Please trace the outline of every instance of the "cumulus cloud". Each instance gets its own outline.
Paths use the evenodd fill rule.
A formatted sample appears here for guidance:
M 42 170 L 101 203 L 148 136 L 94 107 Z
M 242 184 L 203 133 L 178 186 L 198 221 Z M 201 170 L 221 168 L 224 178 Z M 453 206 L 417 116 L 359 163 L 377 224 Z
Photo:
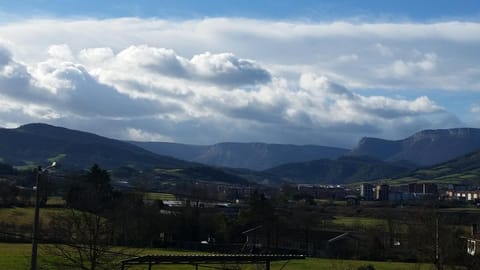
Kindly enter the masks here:
M 434 53 L 427 53 L 422 56 L 422 58 L 416 61 L 412 61 L 396 60 L 392 65 L 392 71 L 394 76 L 399 77 L 410 76 L 416 73 L 421 72 L 426 72 L 431 71 L 436 68 L 437 62 L 437 55 Z
M 477 67 L 480 24 L 476 22 L 392 23 L 355 23 L 339 21 L 327 23 L 321 22 L 286 21 L 282 22 L 235 18 L 211 18 L 195 20 L 174 20 L 123 18 L 103 20 L 88 19 L 80 20 L 69 20 L 39 19 L 0 25 L 0 36 L 11 43 L 17 57 L 23 61 L 39 62 L 48 55 L 47 48 L 53 44 L 64 44 L 68 39 L 68 45 L 74 54 L 88 48 L 109 48 L 104 53 L 119 52 L 137 44 L 149 44 L 146 48 L 139 46 L 132 47 L 131 53 L 146 53 L 170 62 L 160 63 L 179 65 L 179 57 L 191 63 L 194 56 L 212 52 L 210 56 L 203 58 L 203 64 L 216 65 L 223 74 L 202 73 L 199 66 L 197 75 L 207 80 L 213 80 L 242 83 L 244 78 L 252 76 L 261 82 L 267 82 L 273 71 L 282 69 L 287 74 L 302 72 L 319 72 L 334 77 L 350 88 L 376 88 L 417 89 L 419 85 L 429 89 L 460 90 L 474 90 L 478 88 L 478 76 L 466 70 Z M 159 49 L 165 48 L 174 50 L 168 59 L 168 52 L 150 51 L 148 47 Z M 245 59 L 253 59 L 263 65 L 260 69 Z M 414 58 L 410 53 L 416 50 L 424 53 Z M 156 67 L 163 71 L 161 64 L 157 63 Z M 379 76 L 381 69 L 388 71 Z M 237 59 L 231 59 L 230 52 Z M 265 73 L 268 69 L 270 76 Z M 180 71 L 184 71 L 180 64 Z
M 0 44 L 0 68 L 6 66 L 11 60 L 11 55 L 10 51 L 9 51 Z
M 269 82 L 271 78 L 269 72 L 261 67 L 253 61 L 245 59 L 241 59 L 230 53 L 213 54 L 209 52 L 195 55 L 190 59 L 177 55 L 175 51 L 171 49 L 153 47 L 144 45 L 132 46 L 120 52 L 114 57 L 114 65 L 121 65 L 130 67 L 134 66 L 148 69 L 159 74 L 171 77 L 202 81 L 231 86 L 254 85 L 260 83 L 265 83 Z M 110 51 L 106 47 L 103 51 Z
M 59 52 L 59 47 L 55 46 L 48 50 L 53 52 L 50 59 L 30 67 L 11 60 L 0 75 L 0 94 L 24 103 L 37 104 L 57 111 L 61 114 L 66 113 L 72 113 L 84 116 L 119 117 L 130 117 L 147 115 L 158 112 L 159 105 L 143 100 L 134 101 L 125 95 L 121 94 L 111 87 L 101 83 L 91 76 L 82 65 L 63 61 L 64 54 L 68 49 L 62 46 Z
M 71 51 L 68 45 L 64 44 L 59 44 L 61 45 L 53 45 L 49 47 L 48 51 L 48 55 L 52 58 L 65 61 L 71 61 L 73 60 L 73 56 Z
M 269 82 L 271 78 L 269 72 L 262 68 L 254 62 L 250 60 L 236 58 L 232 53 L 212 54 L 208 52 L 203 54 L 195 55 L 190 62 L 192 65 L 193 74 L 198 77 L 210 81 L 222 84 L 235 86 L 244 85 L 252 85 Z
M 124 18 L 104 20 L 37 20 L 0 25 L 0 35 L 16 46 L 0 50 L 0 96 L 9 105 L 0 110 L 0 120 L 9 125 L 41 119 L 51 123 L 87 130 L 122 139 L 179 141 L 189 143 L 212 143 L 229 140 L 292 143 L 313 143 L 351 146 L 361 136 L 399 137 L 408 135 L 418 129 L 457 126 L 462 122 L 426 94 L 401 98 L 393 95 L 411 89 L 478 90 L 477 47 L 480 40 L 474 33 L 480 29 L 480 25 L 475 23 L 391 24 L 354 24 L 345 22 L 323 23 L 283 22 L 220 18 L 186 21 L 170 21 L 151 19 Z M 393 91 L 383 94 L 367 94 L 364 89 L 386 89 Z

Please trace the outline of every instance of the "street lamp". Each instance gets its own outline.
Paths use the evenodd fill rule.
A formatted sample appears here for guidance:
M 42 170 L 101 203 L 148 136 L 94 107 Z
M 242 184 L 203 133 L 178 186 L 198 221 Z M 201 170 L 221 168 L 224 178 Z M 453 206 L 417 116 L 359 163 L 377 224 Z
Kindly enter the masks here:
M 32 245 L 31 266 L 31 270 L 37 270 L 37 246 L 39 226 L 39 203 L 40 199 L 39 186 L 40 178 L 43 173 L 48 172 L 49 169 L 53 168 L 57 165 L 55 161 L 51 165 L 43 169 L 42 168 L 41 166 L 38 166 L 37 171 L 36 177 L 35 200 L 35 206 L 34 223 L 33 230 Z

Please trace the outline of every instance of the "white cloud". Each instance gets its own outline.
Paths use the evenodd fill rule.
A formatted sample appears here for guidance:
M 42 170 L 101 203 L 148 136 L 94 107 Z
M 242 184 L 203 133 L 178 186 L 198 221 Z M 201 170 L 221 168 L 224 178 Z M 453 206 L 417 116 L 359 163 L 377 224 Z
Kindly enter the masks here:
M 177 55 L 173 49 L 159 48 L 143 45 L 138 46 L 132 46 L 118 53 L 115 58 L 113 65 L 119 65 L 123 66 L 145 68 L 169 77 L 191 79 L 232 86 L 251 85 L 270 81 L 270 74 L 254 62 L 246 59 L 240 59 L 230 53 L 213 54 L 208 52 L 195 55 L 190 59 Z
M 71 61 L 73 60 L 73 56 L 71 51 L 68 45 L 64 44 L 59 44 L 61 45 L 54 45 L 50 46 L 48 50 L 48 54 L 50 57 L 51 58 L 64 61 Z
M 0 44 L 0 68 L 2 68 L 8 64 L 11 60 L 11 55 L 10 51 L 9 51 Z
M 408 98 L 392 98 L 392 94 L 367 95 L 362 90 L 384 88 L 406 91 L 410 89 L 480 90 L 476 67 L 479 59 L 476 48 L 480 41 L 473 33 L 480 30 L 480 24 L 472 23 L 396 24 L 373 24 L 280 22 L 220 18 L 186 21 L 129 18 L 104 20 L 36 20 L 0 25 L 0 35 L 9 42 L 8 49 L 0 49 L 0 95 L 16 106 L 0 112 L 0 121 L 15 124 L 38 119 L 39 114 L 50 122 L 88 130 L 115 137 L 143 140 L 171 140 L 193 143 L 212 143 L 224 140 L 312 143 L 351 145 L 362 135 L 398 137 L 425 128 L 454 126 L 460 123 L 446 108 L 424 95 Z M 17 118 L 10 116 L 12 111 L 18 112 Z
M 123 18 L 119 19 L 96 20 L 92 19 L 69 20 L 39 19 L 0 25 L 0 36 L 8 41 L 9 47 L 22 62 L 39 62 L 46 57 L 47 48 L 53 44 L 67 44 L 74 55 L 88 48 L 104 48 L 117 52 L 138 44 L 146 44 L 150 47 L 174 49 L 176 55 L 180 55 L 189 61 L 196 55 L 211 52 L 208 63 L 212 64 L 215 58 L 222 57 L 221 53 L 229 52 L 241 59 L 253 59 L 271 71 L 279 67 L 290 67 L 289 73 L 298 73 L 298 67 L 302 66 L 302 72 L 319 72 L 325 74 L 338 76 L 346 86 L 353 88 L 373 88 L 418 89 L 419 83 L 422 88 L 452 90 L 478 90 L 478 77 L 466 71 L 477 66 L 478 58 L 480 23 L 472 22 L 402 23 L 352 23 L 348 22 L 312 23 L 297 21 L 282 22 L 235 18 L 212 18 L 186 21 L 152 19 Z M 388 67 L 397 70 L 379 77 L 377 71 Z M 424 51 L 423 58 L 411 57 L 412 50 Z M 416 68 L 425 71 L 413 77 L 402 74 L 412 74 Z M 338 58 L 343 59 L 343 65 L 338 63 Z M 355 60 L 355 64 L 351 64 L 348 60 Z M 108 58 L 110 52 L 104 51 Z M 136 50 L 143 49 L 135 46 Z
M 396 60 L 392 65 L 391 71 L 392 71 L 395 77 L 400 77 L 411 76 L 414 74 L 418 75 L 418 72 L 426 72 L 434 70 L 437 64 L 437 55 L 434 53 L 426 53 L 421 58 L 416 61 L 412 61 Z M 388 76 L 388 74 L 383 74 L 383 76 Z
M 378 51 L 382 56 L 386 57 L 390 57 L 394 56 L 394 53 L 391 48 L 380 43 L 377 43 L 374 45 L 376 50 L 378 50 Z
M 470 112 L 473 113 L 480 113 L 480 105 L 472 105 L 470 109 Z
M 92 65 L 100 65 L 114 57 L 114 53 L 111 48 L 85 48 L 87 49 L 82 49 L 79 53 L 78 57 L 80 61 Z
M 345 54 L 347 55 L 342 55 L 337 58 L 339 60 L 337 61 L 344 62 L 354 62 L 358 60 L 359 58 L 357 54 Z
M 127 134 L 126 139 L 136 141 L 154 141 L 169 142 L 173 142 L 172 138 L 167 137 L 169 136 L 160 135 L 162 134 L 148 132 L 140 129 L 134 128 L 127 128 L 126 130 Z

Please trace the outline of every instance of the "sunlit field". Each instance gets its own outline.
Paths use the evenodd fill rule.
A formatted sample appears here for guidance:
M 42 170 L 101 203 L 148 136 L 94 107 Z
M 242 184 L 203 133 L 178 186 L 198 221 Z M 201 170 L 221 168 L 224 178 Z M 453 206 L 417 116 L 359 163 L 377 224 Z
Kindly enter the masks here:
M 286 261 L 272 263 L 271 269 L 274 270 L 278 269 L 291 270 L 316 269 L 335 270 L 355 270 L 361 266 L 370 265 L 374 266 L 376 270 L 428 270 L 432 269 L 430 265 L 424 264 L 405 263 L 393 262 L 378 262 L 351 260 L 340 260 L 313 258 L 308 258 L 304 260 L 295 260 L 287 263 Z M 30 261 L 31 244 L 20 244 L 0 243 L 0 269 L 4 270 L 20 270 L 27 269 Z M 137 251 L 141 254 L 192 254 L 191 252 L 160 249 L 143 249 Z M 179 269 L 194 269 L 194 266 L 188 265 L 154 265 L 152 269 L 176 270 Z M 39 252 L 39 261 L 41 262 L 42 257 L 46 256 L 44 248 L 40 247 Z M 127 269 L 148 269 L 148 266 L 134 266 Z M 245 265 L 240 269 L 257 269 L 257 266 L 251 266 Z

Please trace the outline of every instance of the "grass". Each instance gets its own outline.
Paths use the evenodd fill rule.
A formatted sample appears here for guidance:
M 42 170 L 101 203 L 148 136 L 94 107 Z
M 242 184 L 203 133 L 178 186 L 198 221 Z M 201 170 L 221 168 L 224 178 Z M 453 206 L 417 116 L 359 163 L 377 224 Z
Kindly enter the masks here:
M 5 269 L 5 270 L 9 269 L 13 270 L 28 269 L 30 257 L 31 248 L 31 244 L 16 244 L 0 243 L 0 269 Z
M 341 206 L 346 206 L 347 202 L 343 200 L 337 200 L 319 199 L 315 199 L 314 201 L 318 204 L 324 205 Z
M 340 260 L 316 258 L 308 258 L 305 260 L 295 260 L 288 263 L 283 269 L 288 270 L 305 270 L 309 269 L 326 270 L 356 270 L 358 267 L 370 264 L 374 266 L 376 270 L 428 270 L 433 269 L 431 265 L 425 264 L 406 263 L 396 262 L 380 262 L 349 260 Z M 20 244 L 0 243 L 0 269 L 17 270 L 28 269 L 30 258 L 31 244 Z M 139 254 L 183 254 L 192 252 L 160 249 L 143 249 Z M 185 265 L 181 266 L 177 265 L 154 265 L 151 269 L 176 270 L 180 270 L 187 269 L 191 270 L 195 268 L 190 265 Z M 285 262 L 273 262 L 271 268 L 273 270 L 281 269 Z M 148 266 L 142 266 L 130 267 L 127 269 L 148 269 Z M 39 259 L 46 255 L 41 247 L 39 250 Z M 247 266 L 240 268 L 252 270 L 257 269 L 257 266 Z
M 37 163 L 32 161 L 25 161 L 25 165 L 18 166 L 14 166 L 14 168 L 20 171 L 27 171 L 32 170 L 36 168 L 37 168 Z
M 64 206 L 65 204 L 65 200 L 60 196 L 50 196 L 47 201 L 47 206 Z
M 308 258 L 305 260 L 298 260 L 290 262 L 287 265 L 284 269 L 287 270 L 322 269 L 320 270 L 355 270 L 361 266 L 370 265 L 374 266 L 376 270 L 429 270 L 431 269 L 430 265 L 424 264 L 407 263 L 395 262 L 374 262 L 370 261 L 348 260 L 336 260 L 332 259 L 312 258 Z M 276 262 L 272 264 L 272 269 L 280 269 L 284 262 Z
M 176 200 L 176 199 L 175 195 L 167 193 L 159 193 L 149 192 L 151 193 L 146 193 L 144 194 L 144 198 L 147 200 L 154 200 L 171 201 Z
M 382 226 L 386 225 L 386 220 L 377 218 L 359 217 L 358 217 L 336 216 L 335 217 L 332 221 L 333 224 L 348 227 L 360 226 L 369 227 L 378 226 Z
M 28 226 L 33 223 L 34 213 L 34 207 L 28 207 L 25 208 L 21 207 L 17 207 L 15 208 L 0 208 L 0 221 L 8 223 L 12 223 L 18 226 Z M 48 223 L 54 215 L 54 214 L 59 213 L 66 210 L 63 208 L 40 208 L 40 219 L 42 223 Z
M 59 155 L 46 159 L 50 162 L 57 162 L 66 157 L 68 155 L 64 154 L 57 154 Z

